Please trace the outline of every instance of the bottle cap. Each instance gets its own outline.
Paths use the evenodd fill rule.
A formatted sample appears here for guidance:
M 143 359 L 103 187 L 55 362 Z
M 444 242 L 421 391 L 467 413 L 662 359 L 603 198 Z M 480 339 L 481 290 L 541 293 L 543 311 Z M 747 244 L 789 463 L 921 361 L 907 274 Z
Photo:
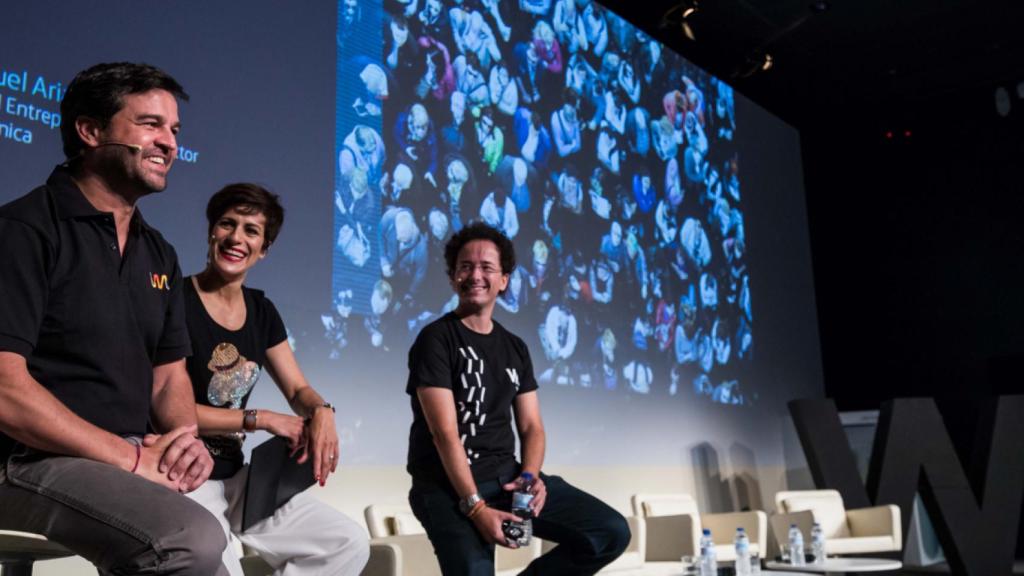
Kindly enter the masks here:
M 534 478 L 533 477 L 532 473 L 526 472 L 521 473 L 521 478 L 526 481 L 530 481 Z
M 745 529 L 742 527 L 737 527 L 737 532 L 741 533 L 745 532 Z
M 703 535 L 708 536 L 712 535 L 710 529 L 705 528 L 702 532 L 703 532 Z

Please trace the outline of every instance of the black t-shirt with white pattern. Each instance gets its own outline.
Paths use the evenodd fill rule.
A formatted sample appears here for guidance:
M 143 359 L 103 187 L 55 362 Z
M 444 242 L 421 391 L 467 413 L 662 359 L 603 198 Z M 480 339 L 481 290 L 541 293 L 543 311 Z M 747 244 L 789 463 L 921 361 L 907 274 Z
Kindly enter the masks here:
M 411 427 L 407 469 L 414 478 L 439 481 L 447 478 L 416 393 L 419 387 L 430 386 L 452 389 L 456 406 L 459 433 L 475 480 L 494 477 L 506 466 L 515 462 L 515 437 L 513 433 L 512 405 L 516 395 L 537 390 L 528 349 L 523 341 L 495 321 L 490 334 L 479 334 L 465 327 L 454 313 L 449 313 L 425 327 L 418 336 L 409 354 L 409 376 L 406 392 L 410 395 L 414 419 Z

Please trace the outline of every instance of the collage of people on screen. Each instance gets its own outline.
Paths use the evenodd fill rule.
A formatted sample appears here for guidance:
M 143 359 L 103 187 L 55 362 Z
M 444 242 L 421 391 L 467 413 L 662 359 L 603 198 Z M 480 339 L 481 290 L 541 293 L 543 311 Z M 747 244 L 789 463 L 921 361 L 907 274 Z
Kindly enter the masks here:
M 498 320 L 516 328 L 532 347 L 538 382 L 627 393 L 695 396 L 722 404 L 751 404 L 758 395 L 741 384 L 752 363 L 753 335 L 733 88 L 693 65 L 592 0 L 384 0 L 382 16 L 383 51 L 339 63 L 339 81 L 359 86 L 347 112 L 359 118 L 338 135 L 335 205 L 335 261 L 372 279 L 365 314 L 352 313 L 354 292 L 336 279 L 335 309 L 322 320 L 338 354 L 353 340 L 361 339 L 378 348 L 405 350 L 422 326 L 455 307 L 445 273 L 443 246 L 449 234 L 478 219 L 503 231 L 515 244 L 519 263 L 499 301 Z M 343 0 L 339 16 L 339 44 L 372 22 L 358 0 Z

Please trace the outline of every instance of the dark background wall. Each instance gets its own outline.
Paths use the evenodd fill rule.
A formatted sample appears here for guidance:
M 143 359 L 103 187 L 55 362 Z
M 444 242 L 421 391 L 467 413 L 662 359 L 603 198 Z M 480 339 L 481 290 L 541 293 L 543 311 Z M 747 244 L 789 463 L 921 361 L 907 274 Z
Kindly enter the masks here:
M 1024 206 L 1024 101 L 1013 96 L 1016 106 L 1006 118 L 996 115 L 992 87 L 972 87 L 884 110 L 863 109 L 847 115 L 823 115 L 803 127 L 802 135 L 826 389 L 843 410 L 876 408 L 886 399 L 905 396 L 935 396 L 960 441 L 970 424 L 970 411 L 988 395 L 1024 392 L 1019 367 L 1024 355 L 1024 239 L 1020 220 Z
M 872 111 L 807 123 L 802 131 L 803 149 L 826 394 L 835 399 L 840 410 L 874 409 L 893 397 L 935 397 L 962 463 L 970 468 L 979 413 L 991 396 L 1024 393 L 1024 225 L 1024 101 L 1013 96 L 1015 107 L 1006 118 L 996 115 L 992 87 L 975 87 L 873 115 Z M 1024 518 L 1018 533 L 1017 557 L 1024 557 Z M 980 496 L 981 477 L 971 477 Z
M 1024 19 L 1024 3 L 1008 0 L 979 3 L 962 0 L 849 1 L 655 0 L 640 11 L 627 0 L 608 0 L 632 21 L 799 129 L 801 136 L 825 390 L 841 410 L 877 409 L 889 398 L 935 397 L 964 465 L 969 465 L 979 410 L 992 395 L 1024 393 L 1024 242 L 1021 221 L 1024 204 L 1024 100 L 1017 92 L 1024 79 L 1024 37 L 1017 28 Z M 993 91 L 1000 85 L 1010 92 L 1011 110 L 1006 118 L 997 115 Z M 1018 534 L 1018 556 L 1024 556 L 1024 528 Z M 773 68 L 761 69 L 767 55 L 773 56 Z

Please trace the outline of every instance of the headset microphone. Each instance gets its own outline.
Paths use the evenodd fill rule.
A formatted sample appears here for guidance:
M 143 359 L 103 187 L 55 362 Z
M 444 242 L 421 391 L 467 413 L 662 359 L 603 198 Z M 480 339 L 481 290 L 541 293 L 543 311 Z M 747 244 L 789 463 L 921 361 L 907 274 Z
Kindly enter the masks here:
M 122 146 L 127 148 L 136 153 L 142 152 L 142 147 L 138 145 L 125 143 L 116 141 L 107 141 L 97 144 L 96 148 L 113 145 Z
M 141 153 L 142 149 L 142 146 L 115 141 L 104 141 L 91 148 L 95 150 L 101 147 L 114 145 L 126 147 L 127 148 L 134 153 Z M 66 159 L 62 166 L 68 167 L 73 163 L 83 158 L 86 152 L 86 148 L 84 147 L 79 150 L 77 154 L 71 157 Z

